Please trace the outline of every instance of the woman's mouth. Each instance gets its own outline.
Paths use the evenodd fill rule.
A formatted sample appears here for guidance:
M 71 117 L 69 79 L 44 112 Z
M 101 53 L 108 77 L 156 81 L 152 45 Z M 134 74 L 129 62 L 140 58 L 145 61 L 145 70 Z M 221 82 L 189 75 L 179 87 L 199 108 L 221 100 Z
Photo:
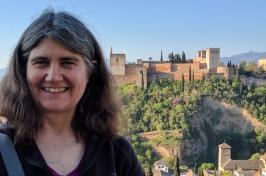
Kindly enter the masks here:
M 63 87 L 65 88 L 53 88 L 49 87 L 48 89 L 48 87 L 45 87 L 41 89 L 45 91 L 45 92 L 54 93 L 62 93 L 68 90 L 70 88 Z

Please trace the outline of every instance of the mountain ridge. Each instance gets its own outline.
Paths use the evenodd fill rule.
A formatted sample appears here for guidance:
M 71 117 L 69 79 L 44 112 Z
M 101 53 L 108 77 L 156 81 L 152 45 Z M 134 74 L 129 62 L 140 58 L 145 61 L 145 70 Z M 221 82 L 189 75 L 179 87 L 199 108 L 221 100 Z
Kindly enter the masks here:
M 240 64 L 240 62 L 245 62 L 243 61 L 249 62 L 253 62 L 257 63 L 258 61 L 258 59 L 262 58 L 266 58 L 266 52 L 260 52 L 251 51 L 243 53 L 233 55 L 229 57 L 221 57 L 221 61 L 225 64 L 230 61 L 234 64 Z

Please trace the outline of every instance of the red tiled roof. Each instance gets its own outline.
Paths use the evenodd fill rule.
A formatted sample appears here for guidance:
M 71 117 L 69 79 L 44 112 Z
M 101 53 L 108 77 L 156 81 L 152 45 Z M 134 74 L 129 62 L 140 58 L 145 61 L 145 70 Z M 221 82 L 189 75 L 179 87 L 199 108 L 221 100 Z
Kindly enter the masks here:
M 264 168 L 264 164 L 262 160 L 231 160 L 227 163 L 225 163 L 224 168 L 226 170 L 234 170 L 238 169 L 247 170 L 258 170 Z

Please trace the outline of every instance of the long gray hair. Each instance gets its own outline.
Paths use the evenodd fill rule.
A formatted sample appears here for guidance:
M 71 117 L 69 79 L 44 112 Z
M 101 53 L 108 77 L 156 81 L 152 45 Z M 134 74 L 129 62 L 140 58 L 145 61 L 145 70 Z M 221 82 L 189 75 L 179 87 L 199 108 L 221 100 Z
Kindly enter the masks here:
M 25 31 L 21 37 L 14 51 L 9 64 L 8 72 L 2 80 L 0 86 L 0 115 L 4 116 L 8 119 L 8 123 L 11 128 L 15 130 L 15 141 L 19 143 L 26 144 L 32 141 L 42 123 L 41 115 L 32 96 L 27 84 L 26 78 L 27 64 L 30 51 L 38 45 L 44 38 L 50 38 L 58 42 L 67 49 L 83 56 L 89 72 L 90 78 L 83 96 L 77 106 L 76 113 L 71 125 L 78 138 L 81 137 L 87 139 L 88 135 L 93 133 L 101 136 L 110 137 L 117 133 L 117 126 L 119 109 L 113 97 L 111 80 L 111 76 L 105 64 L 103 55 L 100 46 L 92 34 L 83 23 L 73 16 L 65 12 L 56 12 L 52 9 L 48 9 L 43 12 Z

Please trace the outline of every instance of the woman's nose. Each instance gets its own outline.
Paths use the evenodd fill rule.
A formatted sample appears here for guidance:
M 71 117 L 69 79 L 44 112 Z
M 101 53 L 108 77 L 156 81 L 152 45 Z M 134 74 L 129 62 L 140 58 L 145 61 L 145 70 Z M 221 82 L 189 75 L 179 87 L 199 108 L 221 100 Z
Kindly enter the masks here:
M 54 65 L 52 65 L 48 68 L 47 73 L 45 79 L 45 81 L 54 82 L 62 81 L 63 79 L 62 72 L 60 66 Z

